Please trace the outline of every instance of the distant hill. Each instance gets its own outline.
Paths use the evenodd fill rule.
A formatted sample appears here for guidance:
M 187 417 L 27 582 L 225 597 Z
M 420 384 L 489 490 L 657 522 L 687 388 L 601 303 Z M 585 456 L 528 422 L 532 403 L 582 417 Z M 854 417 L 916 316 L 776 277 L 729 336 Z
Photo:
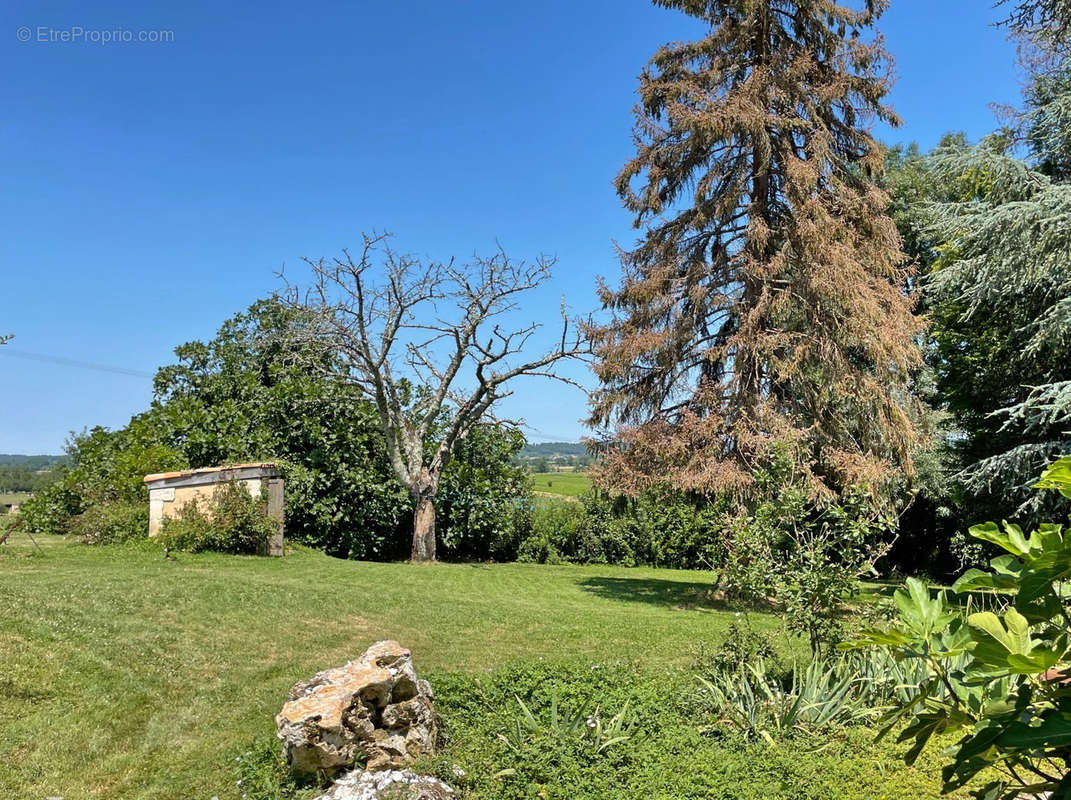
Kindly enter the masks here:
M 518 455 L 518 459 L 527 460 L 541 457 L 550 458 L 565 456 L 587 456 L 587 451 L 585 445 L 578 442 L 552 442 L 548 443 L 527 443 Z
M 592 463 L 592 458 L 583 444 L 576 442 L 550 442 L 548 443 L 529 443 L 514 457 L 513 462 L 518 465 L 525 466 L 535 473 L 551 471 L 564 468 L 571 469 L 584 469 Z
M 64 455 L 33 455 L 11 454 L 0 454 L 0 467 L 18 467 L 33 470 L 44 469 L 54 464 L 61 463 L 66 463 L 68 457 Z

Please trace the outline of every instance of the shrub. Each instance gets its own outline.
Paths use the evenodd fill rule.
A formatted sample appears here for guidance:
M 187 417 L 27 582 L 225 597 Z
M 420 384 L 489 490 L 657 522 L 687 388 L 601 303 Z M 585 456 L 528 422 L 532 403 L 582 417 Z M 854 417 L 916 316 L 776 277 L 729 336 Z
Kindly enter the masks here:
M 701 498 L 693 498 L 681 493 L 652 492 L 642 495 L 628 506 L 626 519 L 635 562 L 652 566 L 685 569 L 707 569 L 718 560 L 728 507 L 724 498 L 711 502 Z
M 213 498 L 206 504 L 188 503 L 182 508 L 178 517 L 165 520 L 159 538 L 161 544 L 175 549 L 194 552 L 213 551 L 236 554 L 251 554 L 263 551 L 272 535 L 276 534 L 278 523 L 266 515 L 265 500 L 253 498 L 245 486 L 232 482 L 217 488 Z
M 848 490 L 836 501 L 814 499 L 793 480 L 791 462 L 775 449 L 767 468 L 758 472 L 757 481 L 764 498 L 751 513 L 738 517 L 725 538 L 719 580 L 722 588 L 734 599 L 772 604 L 782 612 L 788 631 L 806 637 L 815 655 L 838 641 L 842 627 L 841 603 L 854 591 L 861 576 L 875 573 L 874 565 L 888 547 L 882 542 L 892 523 L 875 514 L 862 491 Z
M 533 505 L 529 532 L 518 548 L 518 560 L 545 563 L 566 562 L 584 564 L 603 563 L 624 566 L 644 565 L 688 569 L 708 568 L 719 548 L 719 537 L 724 511 L 723 507 L 679 494 L 661 492 L 644 495 L 634 500 L 619 497 L 613 498 L 595 490 L 579 497 L 579 503 L 563 500 L 546 500 Z
M 70 532 L 79 536 L 88 544 L 108 544 L 139 540 L 146 538 L 148 532 L 149 518 L 148 503 L 140 503 L 119 502 L 110 504 L 99 504 L 91 506 L 83 513 L 72 518 L 70 524 Z
M 64 481 L 60 481 L 36 493 L 24 502 L 20 508 L 20 524 L 32 533 L 62 535 L 69 531 L 72 518 L 83 511 L 81 496 Z
M 721 644 L 715 650 L 708 650 L 705 644 L 699 644 L 693 657 L 692 669 L 705 678 L 718 673 L 736 671 L 748 664 L 763 662 L 768 665 L 777 663 L 776 651 L 771 637 L 765 633 L 754 631 L 744 617 L 738 615 L 738 619 L 731 623 Z
M 484 424 L 475 427 L 456 449 L 453 457 L 444 470 L 437 492 L 438 530 L 444 553 L 450 558 L 507 561 L 516 559 L 519 545 L 529 527 L 531 489 L 529 473 L 524 467 L 513 465 L 512 461 L 525 444 L 524 435 L 517 429 Z
M 564 500 L 548 499 L 533 504 L 530 519 L 530 532 L 518 549 L 517 559 L 526 562 L 553 564 L 565 561 L 588 563 L 591 559 L 602 560 L 602 552 L 596 543 L 589 541 L 588 515 L 584 506 L 579 503 Z

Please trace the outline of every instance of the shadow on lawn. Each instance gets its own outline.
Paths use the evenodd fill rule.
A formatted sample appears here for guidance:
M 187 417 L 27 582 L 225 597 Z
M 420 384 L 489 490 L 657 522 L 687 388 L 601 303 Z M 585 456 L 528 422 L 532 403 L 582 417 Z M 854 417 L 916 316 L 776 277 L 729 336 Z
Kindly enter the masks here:
M 604 598 L 619 601 L 644 603 L 683 610 L 690 609 L 725 609 L 727 604 L 713 596 L 713 582 L 681 582 L 656 579 L 609 577 L 590 577 L 578 582 L 578 586 L 585 591 Z

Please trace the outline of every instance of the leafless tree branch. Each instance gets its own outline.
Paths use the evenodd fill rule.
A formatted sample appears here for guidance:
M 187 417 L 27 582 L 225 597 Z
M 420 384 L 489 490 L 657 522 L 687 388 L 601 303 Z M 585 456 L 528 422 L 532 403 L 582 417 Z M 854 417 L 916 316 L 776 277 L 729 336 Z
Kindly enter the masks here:
M 575 386 L 580 384 L 555 370 L 560 362 L 587 358 L 590 352 L 583 326 L 571 324 L 562 301 L 560 334 L 553 347 L 535 356 L 525 356 L 541 324 L 512 327 L 505 318 L 521 310 L 520 296 L 548 281 L 555 259 L 541 257 L 533 262 L 513 261 L 501 247 L 490 257 L 475 256 L 469 263 L 429 262 L 394 251 L 389 244 L 390 233 L 364 235 L 359 255 L 344 249 L 341 258 L 304 260 L 311 272 L 311 283 L 304 288 L 286 281 L 280 296 L 289 306 L 304 311 L 291 335 L 299 339 L 316 340 L 338 354 L 343 368 L 333 374 L 350 382 L 375 404 L 393 470 L 411 494 L 417 507 L 413 551 L 414 559 L 434 558 L 434 495 L 441 474 L 458 443 L 481 421 L 494 421 L 494 404 L 513 393 L 508 384 L 523 376 L 547 378 Z M 428 512 L 431 516 L 430 543 L 428 539 Z M 428 456 L 432 436 L 438 440 Z

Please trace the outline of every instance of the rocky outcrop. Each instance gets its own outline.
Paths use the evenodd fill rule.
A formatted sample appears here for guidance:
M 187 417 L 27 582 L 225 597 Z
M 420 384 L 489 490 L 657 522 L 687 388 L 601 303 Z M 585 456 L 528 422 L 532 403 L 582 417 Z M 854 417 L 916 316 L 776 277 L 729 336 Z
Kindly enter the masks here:
M 282 741 L 288 765 L 297 773 L 331 777 L 362 762 L 368 771 L 390 770 L 405 767 L 417 756 L 434 753 L 436 729 L 431 686 L 416 674 L 409 651 L 393 640 L 374 643 L 360 658 L 341 667 L 327 670 L 293 687 L 290 698 L 276 718 L 277 734 Z
M 438 779 L 427 776 L 418 775 L 408 771 L 389 770 L 378 772 L 353 772 L 341 777 L 326 794 L 322 795 L 315 800 L 455 800 L 456 796 L 452 788 Z

